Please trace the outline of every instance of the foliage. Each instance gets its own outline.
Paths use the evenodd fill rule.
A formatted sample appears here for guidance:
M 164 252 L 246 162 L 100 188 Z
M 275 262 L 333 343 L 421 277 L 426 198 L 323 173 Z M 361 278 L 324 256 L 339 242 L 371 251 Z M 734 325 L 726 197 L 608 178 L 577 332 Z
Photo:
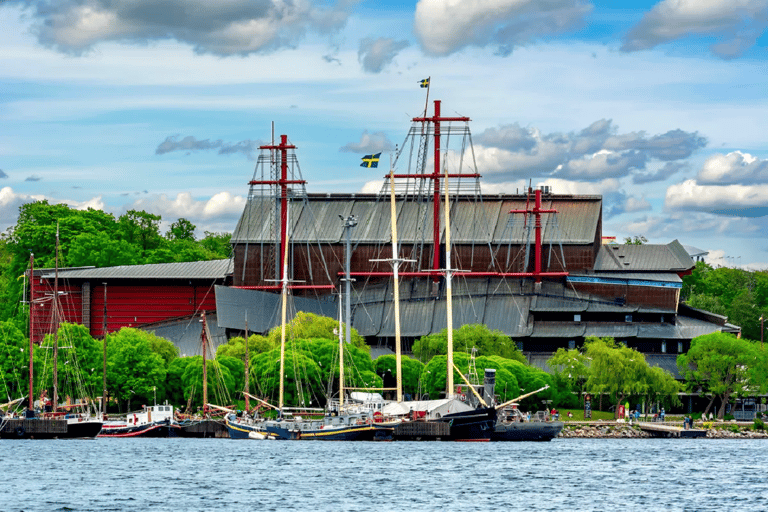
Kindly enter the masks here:
M 179 356 L 179 349 L 170 341 L 154 334 L 154 332 L 150 333 L 145 332 L 144 335 L 148 341 L 153 352 L 161 356 L 165 362 L 166 367 L 176 358 Z
M 584 354 L 589 362 L 589 373 L 586 383 L 586 387 L 590 392 L 608 394 L 613 404 L 623 403 L 625 399 L 631 396 L 649 396 L 674 403 L 680 402 L 677 396 L 679 385 L 669 373 L 659 368 L 650 368 L 642 354 L 621 344 L 617 345 L 612 338 L 605 338 L 587 337 L 584 347 Z
M 402 356 L 401 361 L 402 381 L 403 393 L 414 396 L 418 393 L 419 383 L 419 378 L 425 365 L 419 361 L 406 356 Z M 378 357 L 374 362 L 375 373 L 381 377 L 384 385 L 383 387 L 396 387 L 396 356 L 393 354 L 386 354 Z
M 239 390 L 236 385 L 236 379 L 230 371 L 229 367 L 215 360 L 206 360 L 208 403 L 219 404 L 228 404 L 232 402 L 232 398 Z M 202 356 L 192 356 L 183 373 L 182 380 L 185 401 L 193 408 L 203 406 L 203 365 Z M 238 362 L 232 358 L 226 358 L 231 362 Z
M 624 242 L 625 245 L 642 245 L 648 242 L 647 238 L 645 236 L 641 235 L 637 235 L 633 237 L 625 237 Z
M 325 395 L 321 371 L 319 366 L 301 350 L 295 349 L 292 345 L 285 348 L 284 405 L 291 406 L 314 407 L 323 405 Z M 278 406 L 279 386 L 280 349 L 276 348 L 271 351 L 258 354 L 251 359 L 251 381 L 260 394 L 273 404 Z
M 693 338 L 689 352 L 677 356 L 677 364 L 681 373 L 687 381 L 690 391 L 699 388 L 706 393 L 719 397 L 722 402 L 717 416 L 722 419 L 725 411 L 725 405 L 734 397 L 763 392 L 768 384 L 766 373 L 766 354 L 757 343 L 749 340 L 737 338 L 731 334 L 717 332 Z
M 0 322 L 0 381 L 2 397 L 0 401 L 9 401 L 27 395 L 29 374 L 28 369 L 28 360 L 29 344 L 21 330 L 10 321 Z
M 562 379 L 563 385 L 567 390 L 577 392 L 578 396 L 582 397 L 589 374 L 589 370 L 587 357 L 579 351 L 575 349 L 571 349 L 559 348 L 555 354 L 547 361 L 547 365 L 553 370 L 556 379 Z
M 44 375 L 37 374 L 36 381 L 41 382 L 43 387 L 49 390 L 48 396 L 53 398 L 53 353 L 54 341 L 58 346 L 58 394 L 61 401 L 67 396 L 74 398 L 94 398 L 101 395 L 103 376 L 103 344 L 93 339 L 87 328 L 81 325 L 66 323 L 61 323 L 55 340 L 53 334 L 47 334 L 40 346 L 35 348 L 35 359 L 42 363 Z
M 321 338 L 339 341 L 339 336 L 338 332 L 339 326 L 339 321 L 331 318 L 321 316 L 311 313 L 299 311 L 293 319 L 286 326 L 286 339 L 316 339 Z M 356 329 L 352 328 L 350 340 L 352 345 L 361 349 L 369 352 L 370 348 L 365 342 L 364 337 L 359 334 Z M 277 326 L 270 331 L 268 335 L 270 342 L 279 347 L 281 336 L 281 326 Z M 342 323 L 341 327 L 345 331 L 346 325 Z
M 217 233 L 205 231 L 204 236 L 200 241 L 200 245 L 208 251 L 212 259 L 225 259 L 230 257 L 231 251 L 231 247 L 230 243 L 231 235 L 230 233 Z
M 185 240 L 194 241 L 195 238 L 194 234 L 196 227 L 192 222 L 184 218 L 180 218 L 171 224 L 169 229 L 166 234 L 166 238 L 170 240 Z
M 508 359 L 513 359 L 525 363 L 525 358 L 519 350 L 513 340 L 498 330 L 492 330 L 481 324 L 468 324 L 453 330 L 453 339 L 454 353 L 469 353 L 474 346 L 477 350 L 476 356 L 491 356 L 496 355 Z M 417 359 L 423 362 L 430 360 L 433 356 L 447 354 L 447 328 L 442 331 L 424 336 L 415 341 L 412 350 Z
M 146 333 L 136 329 L 123 327 L 119 332 L 109 335 L 107 364 L 108 368 L 107 382 L 110 393 L 121 404 L 127 402 L 127 410 L 131 409 L 133 400 L 140 400 L 144 403 L 152 403 L 155 395 L 160 403 L 165 397 L 166 366 L 164 358 L 152 350 L 151 337 Z
M 763 420 L 759 418 L 755 418 L 754 421 L 753 426 L 753 430 L 758 431 L 764 431 L 765 429 L 765 424 Z
M 216 357 L 227 356 L 237 358 L 244 362 L 246 353 L 245 338 L 237 336 L 229 339 L 227 344 L 223 344 L 218 347 L 216 353 Z M 266 337 L 255 334 L 251 334 L 248 339 L 248 351 L 251 357 L 256 354 L 269 351 L 273 349 L 277 346 L 273 341 Z
M 166 398 L 172 403 L 177 405 L 185 403 L 185 398 L 183 376 L 187 368 L 193 361 L 193 357 L 179 357 L 172 360 L 168 368 L 166 380 Z

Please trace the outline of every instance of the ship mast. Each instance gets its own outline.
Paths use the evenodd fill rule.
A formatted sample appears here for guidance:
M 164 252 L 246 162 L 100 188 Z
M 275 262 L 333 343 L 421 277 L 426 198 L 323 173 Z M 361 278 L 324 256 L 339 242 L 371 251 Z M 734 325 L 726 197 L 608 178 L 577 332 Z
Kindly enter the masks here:
M 33 305 L 34 301 L 34 255 L 30 253 L 30 266 L 29 291 L 30 295 L 29 304 L 29 355 L 28 359 L 29 365 L 29 385 L 28 408 L 26 415 L 27 418 L 31 418 L 35 416 L 33 398 L 34 394 L 33 389 L 33 350 L 34 344 L 33 340 L 34 322 L 34 309 Z
M 59 263 L 58 264 L 59 248 L 59 226 L 57 221 L 56 241 L 55 248 L 55 268 L 54 291 L 52 304 L 53 310 L 54 341 L 53 350 L 53 389 L 52 412 L 56 414 L 58 405 L 58 341 L 59 319 L 58 271 Z
M 202 328 L 201 331 L 202 359 L 202 376 L 203 384 L 202 382 L 203 402 L 203 417 L 206 417 L 208 412 L 208 390 L 207 367 L 207 334 L 206 336 L 207 326 L 205 312 L 204 310 L 201 315 Z

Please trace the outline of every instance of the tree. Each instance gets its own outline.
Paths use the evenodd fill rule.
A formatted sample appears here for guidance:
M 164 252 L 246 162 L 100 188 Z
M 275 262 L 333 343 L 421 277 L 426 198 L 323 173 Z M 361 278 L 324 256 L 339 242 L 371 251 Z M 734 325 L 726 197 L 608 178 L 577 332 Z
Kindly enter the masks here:
M 573 349 L 558 348 L 557 352 L 547 361 L 547 365 L 553 370 L 556 376 L 562 377 L 568 388 L 578 392 L 579 398 L 579 403 L 581 403 L 586 382 L 589 375 L 588 361 L 586 356 L 577 350 Z
M 232 250 L 230 245 L 231 233 L 218 233 L 206 231 L 204 233 L 204 238 L 200 241 L 200 245 L 204 247 L 210 254 L 212 259 L 224 259 L 229 258 Z
M 74 399 L 79 398 L 94 398 L 101 395 L 103 378 L 103 345 L 92 338 L 87 328 L 79 324 L 62 323 L 58 330 L 58 337 L 56 341 L 58 345 L 58 394 L 61 401 L 67 396 Z M 46 334 L 41 344 L 35 351 L 35 359 L 45 363 L 41 366 L 52 369 L 53 359 L 54 334 Z M 38 381 L 42 381 L 45 388 L 52 391 L 53 385 L 53 371 L 49 370 L 43 375 L 38 375 Z M 53 396 L 52 392 L 47 396 Z
M 149 343 L 152 351 L 162 357 L 167 368 L 173 360 L 179 356 L 179 349 L 170 341 L 154 334 L 154 332 L 149 333 L 144 332 L 145 336 Z
M 139 248 L 124 240 L 115 239 L 107 233 L 101 232 L 97 233 L 83 233 L 77 236 L 67 250 L 64 260 L 68 266 L 86 266 L 105 267 L 137 264 L 141 255 Z
M 144 211 L 130 210 L 118 218 L 119 234 L 120 238 L 128 242 L 139 246 L 144 254 L 158 247 L 161 243 L 161 237 L 159 231 L 161 216 L 148 213 Z
M 637 235 L 633 237 L 625 237 L 624 242 L 625 245 L 642 245 L 648 242 L 647 238 L 645 236 L 641 235 Z
M 0 321 L 0 358 L 0 382 L 4 383 L 3 396 L 8 400 L 26 396 L 28 392 L 28 360 L 29 344 L 27 339 L 19 328 L 9 321 Z
M 109 391 L 119 404 L 126 403 L 129 411 L 133 401 L 138 399 L 146 403 L 152 403 L 156 395 L 160 402 L 164 398 L 167 370 L 163 357 L 152 350 L 150 335 L 137 329 L 123 327 L 118 333 L 110 334 L 109 339 L 107 365 L 108 369 L 107 382 Z
M 286 326 L 286 339 L 313 339 L 322 338 L 338 341 L 339 336 L 338 332 L 339 326 L 339 322 L 332 318 L 321 316 L 303 311 L 299 311 L 291 321 Z M 365 343 L 365 339 L 360 335 L 356 329 L 351 328 L 351 344 L 368 352 L 370 351 L 370 347 Z M 268 335 L 269 340 L 276 346 L 279 346 L 282 326 L 277 326 L 270 331 Z M 347 326 L 342 323 L 341 327 L 344 332 Z
M 193 361 L 193 357 L 179 357 L 172 360 L 168 368 L 166 380 L 166 396 L 170 402 L 178 407 L 185 403 L 184 387 L 183 376 L 187 368 Z
M 404 394 L 417 395 L 419 386 L 419 378 L 425 365 L 419 361 L 403 355 L 401 360 L 402 378 L 402 390 Z M 383 387 L 396 387 L 396 356 L 392 354 L 378 356 L 374 362 L 374 369 L 376 374 L 383 379 Z
M 294 350 L 293 346 L 288 346 L 285 353 L 284 406 L 316 407 L 324 403 L 325 393 L 320 368 L 314 361 L 300 350 Z M 251 364 L 251 381 L 258 393 L 273 404 L 278 406 L 279 389 L 280 348 L 271 351 L 259 354 L 253 357 Z
M 664 390 L 675 389 L 667 398 L 673 401 L 678 400 L 676 383 L 671 375 L 665 372 L 652 371 L 642 354 L 621 344 L 617 344 L 612 338 L 605 338 L 587 337 L 584 346 L 584 353 L 589 363 L 589 374 L 586 384 L 586 388 L 593 393 L 606 394 L 615 406 L 624 402 L 625 398 L 632 396 L 659 395 Z M 667 375 L 663 381 L 657 380 Z
M 196 226 L 188 220 L 184 218 L 180 218 L 171 224 L 169 229 L 166 234 L 166 238 L 170 240 L 182 240 L 195 241 L 195 234 Z
M 206 360 L 208 403 L 221 404 L 231 404 L 233 396 L 238 392 L 235 378 L 230 371 L 229 367 L 215 360 Z M 183 373 L 182 380 L 185 401 L 189 407 L 203 407 L 203 371 L 202 356 L 192 356 Z
M 720 398 L 721 404 L 717 415 L 721 420 L 724 416 L 726 404 L 734 397 L 755 392 L 755 385 L 760 391 L 766 388 L 766 380 L 763 372 L 766 364 L 766 353 L 753 341 L 738 338 L 728 333 L 716 332 L 693 338 L 689 352 L 677 356 L 677 364 L 691 391 L 701 388 L 703 392 L 711 395 L 710 402 L 705 409 L 705 413 L 709 411 L 716 398 Z
M 453 331 L 453 344 L 455 353 L 463 352 L 470 353 L 473 348 L 477 348 L 477 356 L 487 355 L 485 356 L 497 355 L 507 359 L 514 359 L 524 363 L 525 358 L 519 350 L 513 340 L 498 330 L 492 330 L 482 324 L 467 324 Z M 415 356 L 421 361 L 428 361 L 435 355 L 447 354 L 447 328 L 442 331 L 424 336 L 415 341 L 412 349 Z

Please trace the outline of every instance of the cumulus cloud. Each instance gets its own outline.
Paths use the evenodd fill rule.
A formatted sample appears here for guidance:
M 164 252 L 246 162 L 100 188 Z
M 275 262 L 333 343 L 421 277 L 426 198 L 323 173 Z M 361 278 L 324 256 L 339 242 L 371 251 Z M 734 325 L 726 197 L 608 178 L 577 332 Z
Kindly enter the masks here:
M 708 0 L 704 2 L 697 0 L 663 0 L 657 4 L 625 35 L 621 49 L 628 52 L 649 49 L 664 43 L 693 35 L 716 36 L 720 41 L 710 46 L 711 52 L 725 59 L 738 57 L 755 44 L 768 25 L 768 0 Z
M 223 155 L 227 155 L 237 153 L 241 153 L 253 160 L 254 153 L 261 144 L 261 142 L 247 139 L 236 143 L 227 143 L 220 140 L 212 141 L 208 139 L 201 140 L 197 139 L 193 136 L 187 136 L 181 139 L 179 135 L 168 136 L 156 149 L 154 153 L 159 155 L 177 151 L 204 151 L 218 149 L 218 154 Z
M 375 153 L 394 150 L 394 145 L 389 140 L 384 132 L 375 132 L 369 134 L 366 129 L 361 136 L 360 141 L 356 143 L 352 142 L 340 148 L 340 152 L 361 153 Z
M 688 169 L 689 167 L 687 163 L 679 162 L 666 162 L 663 166 L 659 167 L 656 171 L 647 173 L 636 173 L 631 176 L 634 184 L 642 184 L 654 182 L 663 181 L 680 171 Z
M 768 215 L 768 185 L 764 184 L 760 185 L 747 186 L 735 184 L 722 186 L 714 185 L 700 185 L 694 180 L 687 180 L 681 183 L 668 187 L 665 199 L 665 207 L 671 210 L 690 210 L 728 216 L 743 217 L 760 217 Z
M 405 40 L 397 41 L 391 38 L 382 38 L 375 39 L 367 38 L 360 41 L 358 53 L 358 59 L 366 72 L 374 73 L 378 73 L 382 71 L 384 67 L 388 65 L 402 49 L 406 48 L 410 44 Z
M 515 46 L 520 46 L 544 36 L 559 34 L 578 27 L 592 8 L 591 4 L 583 0 L 492 0 L 465 2 L 457 0 L 419 0 L 416 8 L 414 30 L 425 52 L 432 55 L 448 55 L 467 46 L 481 46 L 494 45 L 498 47 L 497 54 L 508 55 Z
M 309 31 L 328 33 L 339 29 L 346 23 L 353 0 L 339 0 L 334 4 L 318 0 L 297 0 L 288 2 L 279 0 L 236 0 L 224 2 L 212 2 L 206 0 L 70 0 L 55 2 L 45 0 L 6 0 L 12 4 L 31 5 L 30 13 L 34 21 L 34 31 L 40 43 L 67 53 L 80 54 L 102 41 L 144 42 L 171 39 L 190 44 L 196 53 L 207 53 L 224 56 L 245 55 L 293 46 Z
M 104 210 L 105 205 L 100 195 L 85 201 L 78 201 L 49 197 L 42 195 L 32 195 L 16 193 L 11 187 L 5 187 L 0 190 L 0 227 L 4 229 L 15 224 L 18 219 L 19 207 L 24 204 L 36 201 L 48 200 L 52 204 L 66 204 L 75 209 L 82 210 L 90 208 Z
M 610 120 L 602 119 L 577 132 L 544 134 L 535 128 L 523 128 L 516 124 L 488 129 L 475 138 L 478 143 L 475 149 L 477 163 L 485 178 L 493 181 L 506 179 L 511 175 L 526 177 L 556 176 L 562 179 L 597 180 L 639 174 L 639 181 L 654 181 L 677 171 L 680 167 L 666 166 L 653 174 L 643 173 L 650 161 L 663 161 L 674 164 L 676 160 L 687 158 L 696 150 L 706 145 L 706 139 L 696 134 L 677 129 L 661 134 L 649 136 L 644 132 L 618 133 L 618 128 Z
M 130 205 L 124 207 L 125 211 L 133 209 L 146 211 L 158 214 L 165 218 L 186 218 L 194 223 L 225 219 L 230 221 L 238 219 L 242 213 L 246 202 L 245 198 L 241 196 L 234 196 L 228 192 L 219 192 L 207 200 L 196 200 L 188 193 L 180 193 L 173 199 L 164 194 L 136 200 Z
M 739 184 L 768 183 L 768 160 L 762 160 L 742 151 L 735 151 L 724 155 L 720 153 L 710 156 L 703 165 L 697 176 L 697 181 L 706 184 Z

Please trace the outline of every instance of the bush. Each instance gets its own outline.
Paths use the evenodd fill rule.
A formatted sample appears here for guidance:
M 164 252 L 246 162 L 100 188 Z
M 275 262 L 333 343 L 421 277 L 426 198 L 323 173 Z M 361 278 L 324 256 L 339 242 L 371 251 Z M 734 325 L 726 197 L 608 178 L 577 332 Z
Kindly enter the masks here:
M 753 426 L 753 430 L 758 431 L 756 430 L 762 431 L 766 430 L 765 429 L 765 424 L 762 419 L 758 418 L 755 418 Z

